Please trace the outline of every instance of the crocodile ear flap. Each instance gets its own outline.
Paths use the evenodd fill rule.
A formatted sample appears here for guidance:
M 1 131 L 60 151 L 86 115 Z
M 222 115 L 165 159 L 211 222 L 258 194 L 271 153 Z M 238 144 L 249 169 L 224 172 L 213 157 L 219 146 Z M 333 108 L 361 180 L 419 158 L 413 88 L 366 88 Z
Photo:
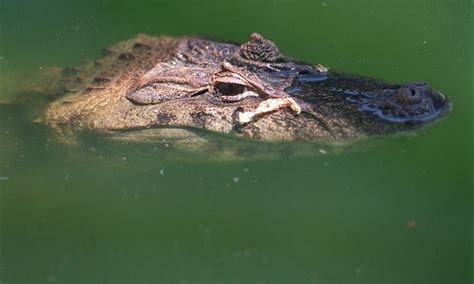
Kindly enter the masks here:
M 182 67 L 177 68 L 165 63 L 160 63 L 141 77 L 134 86 L 127 91 L 126 96 L 127 99 L 134 103 L 146 105 L 151 104 L 155 104 L 170 100 L 190 97 L 204 92 L 208 90 L 208 86 L 209 76 L 202 72 L 196 68 Z

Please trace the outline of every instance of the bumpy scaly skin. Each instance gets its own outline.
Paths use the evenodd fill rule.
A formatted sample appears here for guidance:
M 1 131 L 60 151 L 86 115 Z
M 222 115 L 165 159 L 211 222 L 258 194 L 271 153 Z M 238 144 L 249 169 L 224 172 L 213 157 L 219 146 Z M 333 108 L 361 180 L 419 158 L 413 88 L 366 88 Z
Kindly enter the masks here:
M 140 35 L 105 50 L 102 58 L 78 68 L 63 69 L 61 78 L 53 84 L 56 93 L 63 93 L 61 97 L 49 105 L 41 120 L 66 138 L 85 130 L 116 135 L 123 138 L 127 130 L 159 129 L 147 132 L 159 137 L 163 134 L 162 128 L 198 128 L 253 139 L 276 141 L 308 140 L 335 143 L 357 140 L 364 137 L 409 129 L 442 116 L 448 108 L 448 104 L 442 95 L 423 84 L 394 85 L 368 78 L 325 71 L 320 65 L 311 66 L 295 62 L 281 54 L 273 43 L 267 41 L 257 34 L 253 34 L 250 42 L 241 46 L 193 38 L 152 37 Z M 278 107 L 244 124 L 239 120 L 240 114 L 253 112 L 265 101 L 272 98 L 295 101 L 303 109 L 299 114 L 288 108 Z M 141 135 L 131 135 L 132 139 L 140 140 Z

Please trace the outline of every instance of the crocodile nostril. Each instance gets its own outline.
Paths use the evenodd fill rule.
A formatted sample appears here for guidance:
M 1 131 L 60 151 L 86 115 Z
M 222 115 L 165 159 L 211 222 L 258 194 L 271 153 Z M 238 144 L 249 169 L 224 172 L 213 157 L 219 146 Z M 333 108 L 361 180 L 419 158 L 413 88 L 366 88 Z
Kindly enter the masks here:
M 410 86 L 408 87 L 404 87 L 398 90 L 395 96 L 396 101 L 401 104 L 408 105 L 412 105 L 418 103 L 422 100 L 422 96 L 419 89 L 415 87 Z

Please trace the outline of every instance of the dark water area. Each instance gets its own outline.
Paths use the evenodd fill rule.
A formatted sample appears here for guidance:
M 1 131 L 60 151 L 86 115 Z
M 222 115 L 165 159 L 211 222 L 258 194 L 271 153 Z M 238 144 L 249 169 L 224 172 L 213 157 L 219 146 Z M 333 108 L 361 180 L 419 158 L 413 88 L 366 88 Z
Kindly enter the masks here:
M 31 118 L 14 108 L 0 105 L 0 283 L 457 283 L 472 283 L 472 173 L 472 105 L 472 37 L 473 14 L 472 1 L 413 0 L 351 1 L 63 1 L 56 0 L 29 1 L 0 0 L 0 104 L 16 99 L 18 86 L 53 66 L 66 67 L 99 57 L 101 49 L 139 33 L 154 35 L 203 35 L 236 42 L 244 42 L 252 32 L 258 32 L 277 43 L 283 53 L 307 62 L 320 63 L 333 69 L 371 76 L 394 82 L 425 81 L 445 94 L 453 104 L 452 113 L 436 124 L 405 136 L 377 138 L 346 147 L 314 146 L 316 154 L 296 157 L 282 153 L 257 159 L 213 160 L 212 154 L 186 153 L 158 145 L 117 143 L 100 137 L 88 136 L 81 144 L 71 145 L 60 142 L 47 127 L 30 123 Z M 28 109 L 38 108 L 32 103 Z

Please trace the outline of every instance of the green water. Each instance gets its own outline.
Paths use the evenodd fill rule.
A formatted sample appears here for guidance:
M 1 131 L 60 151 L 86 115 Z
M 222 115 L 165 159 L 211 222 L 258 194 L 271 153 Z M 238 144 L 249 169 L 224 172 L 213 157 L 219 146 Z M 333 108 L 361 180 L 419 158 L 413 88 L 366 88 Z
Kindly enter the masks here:
M 275 41 L 285 54 L 340 70 L 373 76 L 392 81 L 426 81 L 449 97 L 454 107 L 448 118 L 410 138 L 378 139 L 337 150 L 327 147 L 328 154 L 297 158 L 287 157 L 241 161 L 214 161 L 202 156 L 180 153 L 165 147 L 123 145 L 92 136 L 85 145 L 70 146 L 59 143 L 47 128 L 31 124 L 15 110 L 0 109 L 0 283 L 374 283 L 472 283 L 472 87 L 472 1 L 413 0 L 345 1 L 166 1 L 34 1 L 0 0 L 0 102 L 13 99 L 16 87 L 49 66 L 74 66 L 86 59 L 98 57 L 101 49 L 138 33 L 157 35 L 205 35 L 240 42 L 245 41 L 250 33 L 256 31 Z

